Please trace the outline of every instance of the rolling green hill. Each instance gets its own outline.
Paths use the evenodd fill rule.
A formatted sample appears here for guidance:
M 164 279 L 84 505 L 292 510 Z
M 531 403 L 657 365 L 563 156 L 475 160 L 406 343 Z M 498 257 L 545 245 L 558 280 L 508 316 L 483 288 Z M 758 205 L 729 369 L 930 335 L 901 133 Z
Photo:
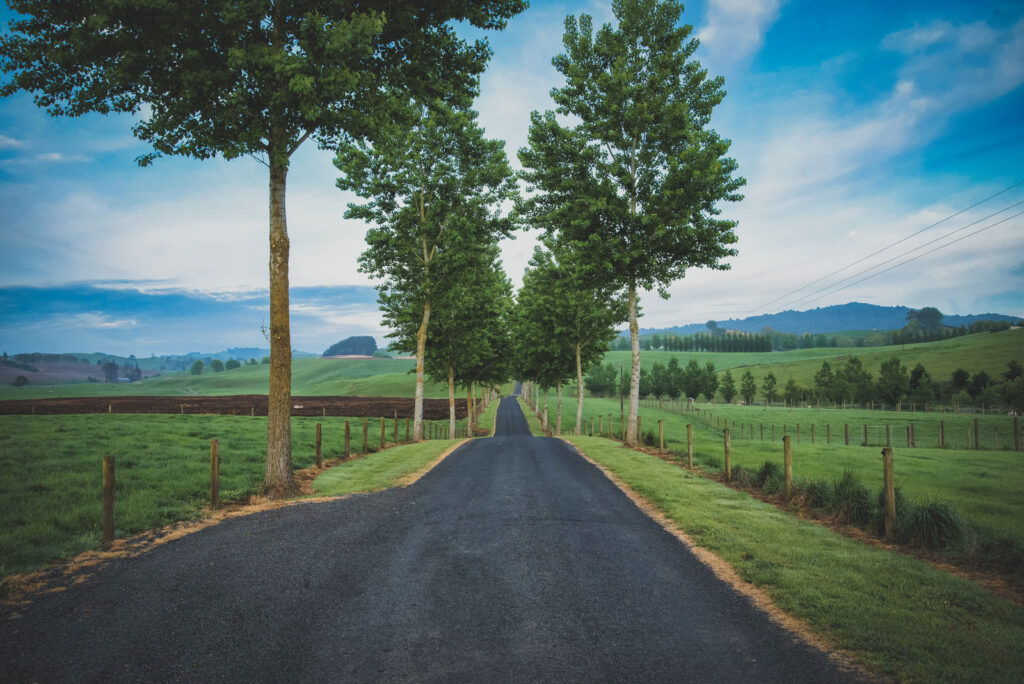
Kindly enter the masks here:
M 998 377 L 1005 371 L 1010 359 L 1024 363 L 1024 329 L 1016 328 L 1004 332 L 975 334 L 936 342 L 869 348 L 818 348 L 766 353 L 726 353 L 641 351 L 641 366 L 649 370 L 656 362 L 664 364 L 674 355 L 683 366 L 692 358 L 702 366 L 710 361 L 720 373 L 728 369 L 750 369 L 759 384 L 762 377 L 771 369 L 782 387 L 791 377 L 803 386 L 812 386 L 814 374 L 820 369 L 822 360 L 829 360 L 834 368 L 851 356 L 859 357 L 867 370 L 876 376 L 882 363 L 893 357 L 899 358 L 902 364 L 910 368 L 921 362 L 935 381 L 947 381 L 955 369 L 962 368 L 973 374 L 983 370 L 993 377 Z M 628 374 L 630 366 L 630 351 L 612 351 L 605 354 L 604 363 L 622 364 L 623 371 Z
M 0 399 L 53 397 L 147 395 L 205 395 L 264 394 L 268 392 L 269 365 L 243 366 L 220 374 L 206 369 L 202 375 L 178 374 L 151 378 L 129 384 L 83 383 L 50 386 L 0 387 Z M 296 395 L 367 396 L 414 396 L 414 377 L 409 373 L 416 363 L 409 359 L 309 359 L 293 359 L 292 393 Z M 429 398 L 447 398 L 446 385 L 427 382 L 424 395 Z

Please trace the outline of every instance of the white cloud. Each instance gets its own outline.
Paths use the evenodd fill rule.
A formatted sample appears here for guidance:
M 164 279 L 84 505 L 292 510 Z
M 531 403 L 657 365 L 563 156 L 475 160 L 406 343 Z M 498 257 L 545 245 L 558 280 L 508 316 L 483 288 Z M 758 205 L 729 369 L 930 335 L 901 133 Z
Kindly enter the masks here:
M 0 149 L 19 149 L 24 148 L 28 145 L 27 141 L 20 140 L 1 134 L 0 135 Z
M 708 0 L 704 25 L 697 31 L 697 36 L 701 42 L 703 49 L 710 53 L 715 64 L 721 67 L 741 62 L 761 49 L 765 35 L 779 15 L 783 0 Z
M 44 322 L 45 326 L 57 329 L 117 330 L 129 329 L 135 327 L 139 322 L 135 319 L 115 318 L 101 312 L 84 312 L 75 314 L 61 314 L 53 317 Z
M 55 152 L 38 154 L 34 157 L 34 161 L 46 163 L 81 162 L 89 162 L 93 160 L 89 157 L 77 154 L 69 155 Z

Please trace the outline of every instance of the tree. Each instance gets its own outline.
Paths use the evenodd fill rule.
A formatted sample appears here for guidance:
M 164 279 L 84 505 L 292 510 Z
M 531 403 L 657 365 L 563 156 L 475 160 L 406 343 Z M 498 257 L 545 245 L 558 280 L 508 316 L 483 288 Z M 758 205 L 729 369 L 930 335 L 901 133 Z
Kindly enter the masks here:
M 740 393 L 747 405 L 752 404 L 757 390 L 755 380 L 751 371 L 746 370 L 741 378 Z
M 97 0 L 58 4 L 45 0 L 15 0 L 9 5 L 27 18 L 11 22 L 12 32 L 0 37 L 3 72 L 14 74 L 0 89 L 4 97 L 22 89 L 36 93 L 36 103 L 56 115 L 126 112 L 142 117 L 132 131 L 155 150 L 137 159 L 143 167 L 164 154 L 206 159 L 220 154 L 228 160 L 248 155 L 259 159 L 269 171 L 270 277 L 270 373 L 267 450 L 264 491 L 274 498 L 298 494 L 292 471 L 290 427 L 291 351 L 288 294 L 289 241 L 285 215 L 286 179 L 292 154 L 310 137 L 325 149 L 335 149 L 339 138 L 360 139 L 375 132 L 382 122 L 401 118 L 410 96 L 463 100 L 475 91 L 490 52 L 484 41 L 469 44 L 459 39 L 449 22 L 464 20 L 481 29 L 503 28 L 507 19 L 525 8 L 523 0 L 492 0 L 474 3 L 452 0 L 424 3 L 375 0 L 365 3 L 215 0 L 201 3 L 154 3 L 143 0 Z
M 190 371 L 191 375 L 201 375 L 203 370 L 204 364 L 202 360 L 197 359 L 192 365 Z
M 374 337 L 370 336 L 351 336 L 332 345 L 323 353 L 323 357 L 355 355 L 364 356 L 372 356 L 377 349 L 376 341 Z
M 920 404 L 927 404 L 935 400 L 937 389 L 934 382 L 923 365 L 919 363 L 910 372 L 908 384 L 908 397 L 913 403 Z
M 584 383 L 587 390 L 593 395 L 610 397 L 615 395 L 617 388 L 617 372 L 613 364 L 607 362 L 606 364 L 594 365 L 588 374 L 584 379 Z
M 28 384 L 29 380 L 25 376 L 21 375 L 17 375 L 14 379 L 12 383 L 14 387 L 22 387 Z
M 117 382 L 119 371 L 117 364 L 111 361 L 108 361 L 102 365 L 102 369 L 104 376 L 105 382 L 112 383 Z
M 707 401 L 713 401 L 716 392 L 718 388 L 719 382 L 713 362 L 708 361 L 705 365 L 701 372 L 701 391 L 704 395 Z
M 792 406 L 802 399 L 804 392 L 803 388 L 800 387 L 793 378 L 789 378 L 783 390 L 783 396 L 786 402 L 788 402 L 790 406 Z
M 823 361 L 821 367 L 814 377 L 815 388 L 819 398 L 827 401 L 832 399 L 834 395 L 834 388 L 835 378 L 833 374 L 831 366 L 827 361 Z
M 843 386 L 845 395 L 849 400 L 858 402 L 862 405 L 867 405 L 874 397 L 876 389 L 872 380 L 871 374 L 863 368 L 863 364 L 858 357 L 853 356 L 849 358 L 843 369 Z
M 242 365 L 237 359 L 229 359 L 224 365 L 225 370 L 230 370 L 238 368 Z
M 1012 381 L 1024 375 L 1024 369 L 1015 359 L 1008 362 L 1007 370 L 1003 373 L 1003 377 L 1008 381 Z
M 765 399 L 767 405 L 769 405 L 778 398 L 777 383 L 777 379 L 771 371 L 768 371 L 762 382 L 762 393 Z
M 722 202 L 742 199 L 737 191 L 745 181 L 732 177 L 737 163 L 725 156 L 730 144 L 708 127 L 712 110 L 724 97 L 721 78 L 710 79 L 692 56 L 699 42 L 689 38 L 692 26 L 678 26 L 683 5 L 677 1 L 615 0 L 612 5 L 619 27 L 604 26 L 594 35 L 591 16 L 567 17 L 563 39 L 564 50 L 552 62 L 565 79 L 564 86 L 551 91 L 559 114 L 570 118 L 575 125 L 561 126 L 555 112 L 532 113 L 528 147 L 519 151 L 526 181 L 539 191 L 524 205 L 534 225 L 579 245 L 593 272 L 626 289 L 633 356 L 626 444 L 637 445 L 640 358 L 637 289 L 656 289 L 665 297 L 667 286 L 695 267 L 726 268 L 721 259 L 734 254 L 734 222 L 717 219 Z
M 951 382 L 952 390 L 954 394 L 958 393 L 967 389 L 969 378 L 970 377 L 969 372 L 962 368 L 958 368 L 952 372 Z
M 210 367 L 214 373 L 219 373 L 224 371 L 224 363 L 219 359 L 212 359 L 210 363 Z
M 973 399 L 977 399 L 989 386 L 991 383 L 991 377 L 983 370 L 977 372 L 972 376 L 967 388 L 967 390 Z
M 908 372 L 898 358 L 894 357 L 881 364 L 877 386 L 878 395 L 888 404 L 894 406 L 900 403 L 908 389 Z
M 684 395 L 688 398 L 696 399 L 702 391 L 703 385 L 703 374 L 696 360 L 691 359 L 685 368 L 682 373 L 682 390 Z
M 665 393 L 673 400 L 678 399 L 683 390 L 683 371 L 679 364 L 678 359 L 673 355 L 668 361 L 665 373 Z
M 725 402 L 728 403 L 732 403 L 733 399 L 736 395 L 737 391 L 734 378 L 733 377 L 730 370 L 726 370 L 721 379 L 721 386 L 720 391 Z
M 498 237 L 510 235 L 511 224 L 499 215 L 500 204 L 517 194 L 502 141 L 486 139 L 473 110 L 446 106 L 443 102 L 415 103 L 416 117 L 411 126 L 398 124 L 388 127 L 370 141 L 342 145 L 334 163 L 343 174 L 336 184 L 343 190 L 350 190 L 368 202 L 349 204 L 344 217 L 366 220 L 373 226 L 366 233 L 367 248 L 359 258 L 360 270 L 382 281 L 377 287 L 385 324 L 394 331 L 390 336 L 404 348 L 416 350 L 416 380 L 414 412 L 414 439 L 423 440 L 424 363 L 429 323 L 435 296 L 448 287 L 457 270 L 449 262 L 457 260 L 459 250 L 496 241 Z

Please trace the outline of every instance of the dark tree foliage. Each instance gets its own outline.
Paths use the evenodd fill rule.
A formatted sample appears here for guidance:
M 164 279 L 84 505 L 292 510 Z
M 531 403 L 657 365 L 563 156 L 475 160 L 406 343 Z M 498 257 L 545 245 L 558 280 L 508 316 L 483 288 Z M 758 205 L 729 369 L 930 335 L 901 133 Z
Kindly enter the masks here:
M 330 346 L 323 354 L 324 357 L 334 356 L 355 355 L 359 355 L 372 356 L 377 349 L 377 345 L 374 337 L 370 336 L 351 336 Z

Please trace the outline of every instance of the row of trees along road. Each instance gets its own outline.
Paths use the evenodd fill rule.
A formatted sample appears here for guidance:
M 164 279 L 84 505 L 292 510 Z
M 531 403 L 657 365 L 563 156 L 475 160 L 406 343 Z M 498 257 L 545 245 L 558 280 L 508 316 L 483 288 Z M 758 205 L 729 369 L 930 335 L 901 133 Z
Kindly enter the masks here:
M 345 217 L 365 220 L 372 225 L 365 236 L 368 246 L 360 258 L 360 270 L 382 281 L 377 287 L 385 324 L 393 331 L 388 336 L 399 349 L 415 349 L 416 371 L 413 439 L 423 439 L 423 400 L 429 329 L 435 308 L 456 306 L 455 294 L 462 292 L 463 304 L 498 295 L 483 270 L 496 260 L 498 239 L 511 235 L 512 223 L 500 213 L 500 204 L 518 194 L 502 141 L 486 139 L 469 104 L 471 98 L 452 104 L 436 100 L 409 105 L 417 111 L 416 120 L 383 127 L 368 140 L 343 144 L 334 163 L 343 174 L 337 185 L 368 201 L 349 205 Z M 465 377 L 479 362 L 462 343 L 446 344 L 447 360 L 431 359 L 435 375 L 444 374 L 449 384 L 450 418 L 454 422 L 455 361 L 462 360 L 460 373 L 469 386 L 483 377 Z M 468 274 L 480 274 L 482 291 L 475 291 Z M 464 316 L 470 313 L 464 305 L 458 311 Z M 457 325 L 449 315 L 443 322 Z M 454 327 L 443 334 L 457 334 Z
M 533 192 L 520 209 L 527 220 L 576 254 L 595 283 L 626 292 L 632 351 L 632 363 L 626 443 L 636 446 L 640 371 L 638 309 L 638 289 L 656 290 L 667 298 L 667 287 L 693 267 L 728 268 L 722 260 L 735 254 L 735 222 L 719 218 L 721 203 L 741 200 L 738 191 L 745 181 L 734 175 L 738 164 L 726 156 L 730 143 L 709 127 L 712 111 L 725 95 L 722 78 L 711 78 L 692 56 L 698 45 L 690 25 L 678 26 L 684 8 L 679 1 L 615 0 L 611 5 L 619 27 L 605 25 L 594 34 L 591 16 L 567 17 L 563 38 L 564 52 L 552 60 L 566 84 L 552 90 L 556 111 L 532 112 L 528 147 L 518 151 L 525 179 Z
M 290 451 L 291 355 L 288 296 L 289 248 L 285 209 L 286 183 L 290 158 L 307 139 L 333 151 L 340 142 L 378 138 L 397 121 L 412 129 L 421 112 L 409 102 L 460 103 L 474 93 L 491 52 L 485 41 L 463 42 L 451 25 L 460 20 L 482 29 L 498 29 L 527 6 L 525 0 L 438 0 L 429 4 L 398 0 L 370 0 L 363 2 L 276 0 L 153 3 L 146 0 L 90 0 L 66 4 L 38 0 L 9 0 L 10 8 L 20 16 L 0 39 L 0 67 L 11 77 L 0 85 L 0 96 L 26 90 L 53 115 L 124 112 L 134 116 L 133 133 L 154 148 L 137 160 L 144 167 L 165 154 L 199 158 L 252 156 L 269 169 L 270 289 L 270 340 L 271 352 L 267 448 L 264 491 L 273 498 L 297 494 Z
M 566 245 L 549 238 L 543 242 L 548 249 L 537 247 L 523 278 L 523 285 L 518 294 L 513 327 L 517 377 L 532 380 L 544 389 L 555 387 L 557 395 L 556 434 L 561 434 L 562 418 L 562 384 L 571 374 L 575 375 L 577 392 L 576 433 L 580 433 L 583 405 L 584 371 L 594 363 L 599 362 L 616 333 L 614 326 L 626 318 L 626 301 L 613 284 L 592 279 L 579 253 L 574 251 L 572 243 Z

